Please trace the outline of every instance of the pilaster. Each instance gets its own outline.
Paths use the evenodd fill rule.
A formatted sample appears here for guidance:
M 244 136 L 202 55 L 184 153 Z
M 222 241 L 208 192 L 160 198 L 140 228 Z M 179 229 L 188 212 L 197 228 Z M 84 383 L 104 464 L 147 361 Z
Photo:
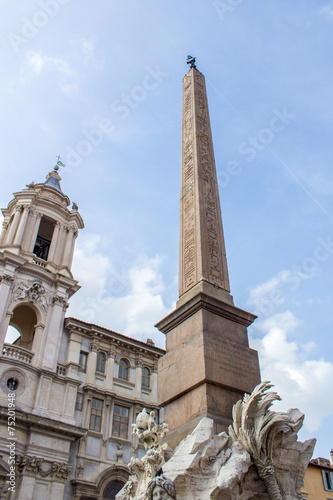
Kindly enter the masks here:
M 111 349 L 108 353 L 107 359 L 106 362 L 106 376 L 105 385 L 107 389 L 112 390 L 113 388 L 114 367 L 116 353 L 115 349 Z
M 57 222 L 55 226 L 53 235 L 49 251 L 48 260 L 51 262 L 53 262 L 58 242 L 59 234 L 61 226 L 61 222 Z
M 9 228 L 5 242 L 6 245 L 11 245 L 13 242 L 17 229 L 19 222 L 21 216 L 22 206 L 18 206 L 20 207 L 16 207 L 13 220 L 12 221 L 9 227 Z
M 14 281 L 14 277 L 12 275 L 4 273 L 0 278 L 0 348 L 2 353 L 2 347 L 5 340 L 6 335 L 10 317 L 8 317 L 6 322 L 6 317 L 8 306 L 8 301 L 11 291 L 11 287 Z
M 87 367 L 87 384 L 94 384 L 95 380 L 96 366 L 97 360 L 98 342 L 94 339 L 93 339 L 90 345 L 90 352 L 88 356 Z
M 0 246 L 2 246 L 5 239 L 8 227 L 8 221 L 4 220 L 2 224 L 2 229 L 0 237 Z
M 29 213 L 29 206 L 24 205 L 26 206 L 23 206 L 23 210 L 21 216 L 18 227 L 15 237 L 14 241 L 14 245 L 21 245 L 22 241 L 22 239 L 26 225 Z
M 42 216 L 43 215 L 39 212 L 34 212 L 32 216 L 35 220 L 33 230 L 31 234 L 30 244 L 29 245 L 28 250 L 31 254 L 33 252 L 36 241 L 37 236 L 40 223 Z

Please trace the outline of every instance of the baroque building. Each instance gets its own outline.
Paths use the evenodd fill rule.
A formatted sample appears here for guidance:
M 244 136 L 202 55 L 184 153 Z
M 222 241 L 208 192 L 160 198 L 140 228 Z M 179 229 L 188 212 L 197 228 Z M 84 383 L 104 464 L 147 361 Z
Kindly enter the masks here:
M 70 199 L 62 192 L 58 163 L 43 183 L 31 183 L 15 194 L 14 198 L 3 211 L 4 219 L 0 242 L 0 457 L 0 497 L 4 499 L 36 500 L 48 497 L 59 499 L 112 499 L 129 477 L 128 463 L 131 456 L 141 457 L 144 451 L 130 431 L 137 414 L 144 408 L 157 413 L 157 361 L 165 352 L 148 339 L 146 343 L 125 336 L 107 329 L 65 316 L 70 297 L 80 288 L 71 271 L 76 237 L 84 225 L 75 203 L 69 209 Z M 11 328 L 18 333 L 10 342 Z

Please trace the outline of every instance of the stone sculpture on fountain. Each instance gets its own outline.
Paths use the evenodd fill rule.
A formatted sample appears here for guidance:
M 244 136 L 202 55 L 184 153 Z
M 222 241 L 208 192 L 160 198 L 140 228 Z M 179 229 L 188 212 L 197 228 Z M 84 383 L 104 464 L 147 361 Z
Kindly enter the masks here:
M 117 500 L 164 500 L 175 499 L 177 489 L 177 500 L 294 500 L 302 498 L 300 491 L 306 467 L 311 457 L 315 442 L 314 438 L 303 443 L 297 441 L 297 433 L 302 426 L 304 415 L 294 408 L 286 413 L 276 412 L 270 409 L 273 403 L 281 398 L 274 392 L 269 390 L 272 386 L 269 382 L 263 382 L 254 389 L 251 395 L 247 394 L 233 406 L 233 423 L 229 426 L 228 433 L 213 434 L 214 422 L 205 416 L 193 432 L 181 442 L 168 462 L 164 463 L 164 453 L 167 447 L 166 443 L 162 444 L 162 440 L 167 434 L 167 424 L 156 425 L 153 413 L 148 415 L 144 409 L 138 416 L 134 430 L 144 442 L 147 453 L 143 459 L 131 459 L 130 468 L 133 474 L 126 485 L 117 496 Z M 158 476 L 159 470 L 163 465 L 163 476 Z

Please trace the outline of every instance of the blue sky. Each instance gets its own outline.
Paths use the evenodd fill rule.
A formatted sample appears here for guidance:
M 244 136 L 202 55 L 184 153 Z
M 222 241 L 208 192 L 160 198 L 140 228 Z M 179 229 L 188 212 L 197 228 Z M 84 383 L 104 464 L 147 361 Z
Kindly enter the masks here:
M 276 408 L 297 407 L 307 415 L 300 439 L 318 437 L 315 456 L 328 456 L 333 443 L 333 294 L 332 287 L 333 265 L 332 82 L 333 2 L 328 0 L 255 0 L 112 1 L 28 0 L 14 3 L 4 0 L 1 4 L 1 158 L 0 206 L 6 206 L 13 193 L 32 181 L 41 182 L 60 154 L 66 166 L 62 173 L 62 188 L 78 205 L 86 224 L 77 242 L 73 271 L 83 287 L 73 298 L 69 314 L 145 340 L 149 336 L 162 347 L 165 339 L 152 325 L 173 308 L 177 299 L 181 107 L 182 77 L 186 74 L 186 54 L 196 55 L 198 69 L 205 75 L 210 109 L 232 294 L 236 305 L 260 316 L 249 330 L 251 346 L 259 350 L 262 378 L 271 380 L 284 401 Z

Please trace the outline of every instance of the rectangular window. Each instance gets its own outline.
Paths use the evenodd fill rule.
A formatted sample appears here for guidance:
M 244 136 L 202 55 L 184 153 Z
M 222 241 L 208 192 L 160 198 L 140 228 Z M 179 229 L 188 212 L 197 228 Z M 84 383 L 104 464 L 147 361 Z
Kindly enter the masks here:
M 129 408 L 123 407 L 115 404 L 114 406 L 113 421 L 112 436 L 119 437 L 124 439 L 128 439 L 128 432 L 129 412 Z
M 88 357 L 88 353 L 83 351 L 80 351 L 79 364 L 79 371 L 86 372 L 87 362 Z
M 80 411 L 82 411 L 83 407 L 83 393 L 77 393 L 76 403 L 75 406 L 75 410 Z
M 44 216 L 43 216 L 40 222 L 40 224 L 37 237 L 33 251 L 34 254 L 39 258 L 46 261 L 47 260 L 55 225 L 55 221 L 51 220 Z
M 333 491 L 333 472 L 330 472 L 322 470 L 323 479 L 324 483 L 325 490 L 329 491 Z
M 102 412 L 103 410 L 103 401 L 95 398 L 92 398 L 91 407 L 91 412 L 89 429 L 92 430 L 99 432 L 101 431 Z

